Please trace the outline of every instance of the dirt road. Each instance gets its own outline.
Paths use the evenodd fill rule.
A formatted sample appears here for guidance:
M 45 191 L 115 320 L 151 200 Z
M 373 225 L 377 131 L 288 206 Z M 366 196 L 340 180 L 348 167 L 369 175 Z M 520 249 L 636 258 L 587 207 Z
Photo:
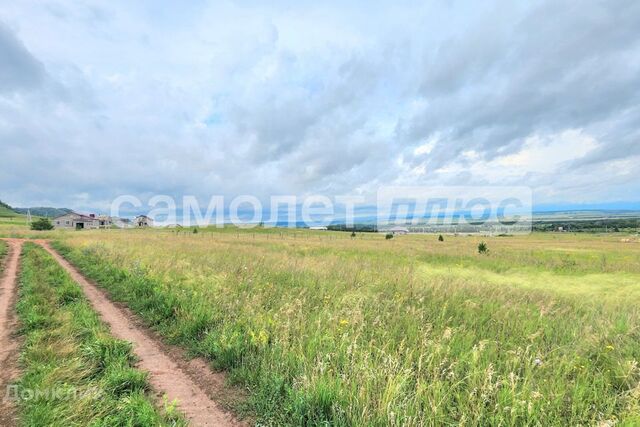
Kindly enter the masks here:
M 0 282 L 0 426 L 12 426 L 17 424 L 15 408 L 9 392 L 9 385 L 19 376 L 18 363 L 18 341 L 14 335 L 17 327 L 17 317 L 14 308 L 17 297 L 17 280 L 19 261 L 22 244 L 21 240 L 11 239 L 6 239 L 9 246 L 5 267 Z
M 110 301 L 105 293 L 88 280 L 44 241 L 38 241 L 61 265 L 82 288 L 93 307 L 100 315 L 103 321 L 110 327 L 112 334 L 116 337 L 133 343 L 133 349 L 139 360 L 139 367 L 149 373 L 149 381 L 154 391 L 167 397 L 169 401 L 177 400 L 179 408 L 193 426 L 241 426 L 245 424 L 233 417 L 233 415 L 221 408 L 212 398 L 219 394 L 222 386 L 220 376 L 214 373 L 201 361 L 187 361 L 171 352 L 139 324 L 131 313 Z

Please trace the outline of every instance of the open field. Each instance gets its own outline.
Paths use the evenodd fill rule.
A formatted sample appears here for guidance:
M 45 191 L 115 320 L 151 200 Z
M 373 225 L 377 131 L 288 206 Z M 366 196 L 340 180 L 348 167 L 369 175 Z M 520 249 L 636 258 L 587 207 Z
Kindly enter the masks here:
M 267 231 L 209 231 L 196 234 L 150 231 L 106 231 L 67 233 L 58 246 L 77 266 L 111 292 L 112 298 L 125 302 L 168 340 L 210 360 L 215 367 L 228 371 L 230 380 L 251 390 L 249 400 L 235 409 L 252 412 L 258 420 L 269 424 L 398 425 L 584 425 L 621 421 L 625 426 L 640 422 L 639 358 L 640 244 L 632 237 L 629 243 L 620 242 L 622 235 L 535 234 L 528 236 L 484 238 L 491 252 L 479 256 L 475 250 L 481 237 L 447 237 L 440 243 L 432 235 L 401 236 L 387 242 L 382 235 L 367 235 L 351 241 L 344 234 Z
M 177 414 L 160 414 L 147 394 L 148 388 L 146 373 L 133 367 L 135 361 L 130 343 L 113 338 L 85 299 L 80 288 L 44 250 L 28 242 L 23 249 L 20 279 L 20 296 L 17 306 L 21 327 L 25 340 L 20 359 L 23 371 L 15 392 L 19 409 L 20 425 L 57 425 L 80 426 L 90 425 L 117 426 L 121 425 L 146 426 L 175 425 L 182 422 Z

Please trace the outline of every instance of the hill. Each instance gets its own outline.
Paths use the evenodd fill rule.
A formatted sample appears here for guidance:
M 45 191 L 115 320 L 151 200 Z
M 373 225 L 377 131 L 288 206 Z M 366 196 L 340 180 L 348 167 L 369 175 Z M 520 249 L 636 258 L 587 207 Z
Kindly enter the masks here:
M 13 210 L 13 208 L 7 204 L 1 201 L 0 202 L 0 217 L 11 217 L 18 216 L 19 214 Z
M 29 208 L 14 208 L 13 210 L 21 214 L 26 214 L 30 210 L 32 216 L 36 216 L 52 218 L 63 215 L 72 211 L 71 209 L 64 208 L 42 207 L 33 207 Z

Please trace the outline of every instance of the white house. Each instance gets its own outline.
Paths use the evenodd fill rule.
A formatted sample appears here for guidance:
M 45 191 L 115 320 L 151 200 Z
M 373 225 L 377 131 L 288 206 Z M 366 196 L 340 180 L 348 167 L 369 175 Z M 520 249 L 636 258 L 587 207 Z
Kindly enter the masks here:
M 145 215 L 140 215 L 135 218 L 133 222 L 134 223 L 134 227 L 138 228 L 145 227 L 153 227 L 153 219 Z

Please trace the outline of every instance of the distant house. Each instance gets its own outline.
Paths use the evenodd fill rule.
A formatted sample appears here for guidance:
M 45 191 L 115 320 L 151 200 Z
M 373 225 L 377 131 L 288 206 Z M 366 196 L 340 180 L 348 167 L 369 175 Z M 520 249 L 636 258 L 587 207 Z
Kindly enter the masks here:
M 75 212 L 70 212 L 68 213 L 57 217 L 52 220 L 54 228 L 59 229 L 74 229 L 78 230 L 85 229 L 95 229 L 100 228 L 100 220 L 93 214 L 87 215 L 79 214 Z
M 137 228 L 144 227 L 153 227 L 153 219 L 144 215 L 140 215 L 135 218 L 133 222 L 134 222 L 134 226 Z
M 104 215 L 102 215 L 97 217 L 97 218 L 99 222 L 99 227 L 102 228 L 109 228 L 113 225 L 113 221 L 111 217 Z
M 328 230 L 328 227 L 324 226 L 312 226 L 308 228 L 311 230 L 320 230 L 324 231 Z

